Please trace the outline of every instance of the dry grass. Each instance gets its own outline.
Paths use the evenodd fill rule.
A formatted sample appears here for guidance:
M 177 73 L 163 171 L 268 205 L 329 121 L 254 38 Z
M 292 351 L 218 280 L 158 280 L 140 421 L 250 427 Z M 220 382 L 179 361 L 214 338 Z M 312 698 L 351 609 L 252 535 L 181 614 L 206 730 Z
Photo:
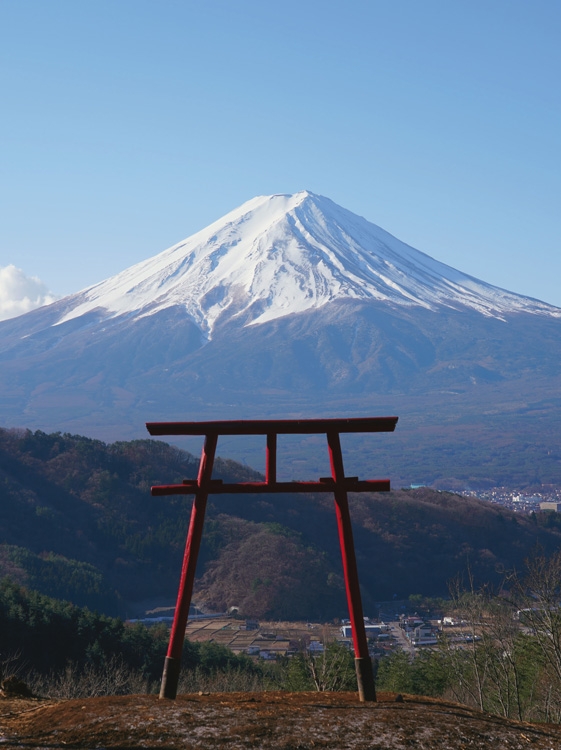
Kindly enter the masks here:
M 395 702 L 395 694 L 380 694 L 378 703 L 360 704 L 353 693 L 218 693 L 210 695 L 180 695 L 176 701 L 160 701 L 156 696 L 140 695 L 54 702 L 0 698 L 0 744 L 6 748 L 92 748 L 158 748 L 165 750 L 204 748 L 279 750 L 380 750 L 390 748 L 397 750 L 558 750 L 561 746 L 561 729 L 557 727 L 523 724 L 488 715 L 455 703 L 406 695 L 404 702 Z

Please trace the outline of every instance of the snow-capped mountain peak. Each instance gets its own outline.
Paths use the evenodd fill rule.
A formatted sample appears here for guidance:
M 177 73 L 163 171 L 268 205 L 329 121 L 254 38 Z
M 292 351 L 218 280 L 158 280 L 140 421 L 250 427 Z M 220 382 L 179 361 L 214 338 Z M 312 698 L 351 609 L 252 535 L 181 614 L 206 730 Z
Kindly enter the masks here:
M 181 306 L 209 339 L 217 323 L 238 318 L 241 325 L 256 325 L 290 314 L 321 307 L 329 302 L 344 298 L 388 301 L 399 306 L 470 308 L 488 316 L 501 318 L 508 313 L 524 311 L 561 317 L 561 309 L 499 289 L 453 269 L 410 247 L 378 227 L 321 196 L 304 191 L 291 195 L 258 196 L 207 227 L 169 249 L 67 299 L 66 311 L 57 324 L 77 318 L 94 310 L 110 317 L 125 315 L 142 318 L 169 307 Z

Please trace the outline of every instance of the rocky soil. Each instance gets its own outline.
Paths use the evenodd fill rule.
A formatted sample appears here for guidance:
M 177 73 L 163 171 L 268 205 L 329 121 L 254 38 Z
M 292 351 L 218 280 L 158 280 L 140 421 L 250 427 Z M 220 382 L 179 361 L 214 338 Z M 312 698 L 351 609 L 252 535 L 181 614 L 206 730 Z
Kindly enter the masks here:
M 354 693 L 265 693 L 182 695 L 175 701 L 161 701 L 151 694 L 56 702 L 18 698 L 0 698 L 0 745 L 4 748 L 30 749 L 77 748 L 158 748 L 162 750 L 189 750 L 196 748 L 303 750 L 378 750 L 389 748 L 402 750 L 558 750 L 561 746 L 561 728 L 549 725 L 533 725 L 505 720 L 451 702 L 415 696 L 404 696 L 402 701 L 389 693 L 381 694 L 377 703 L 360 704 Z

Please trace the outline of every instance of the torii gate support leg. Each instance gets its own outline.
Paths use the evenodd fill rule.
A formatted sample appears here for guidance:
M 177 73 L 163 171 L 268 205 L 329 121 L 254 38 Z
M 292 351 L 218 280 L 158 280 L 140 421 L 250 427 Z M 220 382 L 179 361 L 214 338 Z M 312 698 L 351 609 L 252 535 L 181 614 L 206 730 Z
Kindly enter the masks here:
M 176 699 L 180 670 L 181 657 L 192 594 L 197 561 L 201 540 L 208 494 L 208 484 L 211 478 L 218 437 L 217 433 L 206 436 L 201 455 L 198 478 L 198 488 L 194 499 L 184 555 L 180 582 L 170 639 L 162 677 L 161 688 L 159 698 Z
M 345 477 L 339 433 L 335 432 L 328 432 L 327 437 L 332 475 L 336 485 L 334 493 L 338 528 L 342 557 L 347 599 L 352 630 L 355 655 L 355 665 L 359 696 L 359 701 L 376 701 L 376 692 L 372 664 L 368 650 L 359 583 L 347 492 L 344 486 Z

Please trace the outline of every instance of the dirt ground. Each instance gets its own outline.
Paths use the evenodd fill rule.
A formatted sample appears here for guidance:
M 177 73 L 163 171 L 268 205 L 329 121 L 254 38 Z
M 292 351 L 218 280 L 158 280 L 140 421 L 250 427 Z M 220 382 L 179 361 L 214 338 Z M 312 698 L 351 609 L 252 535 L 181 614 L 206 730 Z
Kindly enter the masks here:
M 203 748 L 283 750 L 374 750 L 391 748 L 397 750 L 561 750 L 561 727 L 523 724 L 484 714 L 454 703 L 414 696 L 404 696 L 403 702 L 397 701 L 395 694 L 381 694 L 377 703 L 359 703 L 355 693 L 296 693 L 266 692 L 178 696 L 177 701 L 159 700 L 157 696 L 139 695 L 53 702 L 30 699 L 0 698 L 0 747 L 5 748 L 31 749 L 78 748 L 157 748 L 161 750 Z

